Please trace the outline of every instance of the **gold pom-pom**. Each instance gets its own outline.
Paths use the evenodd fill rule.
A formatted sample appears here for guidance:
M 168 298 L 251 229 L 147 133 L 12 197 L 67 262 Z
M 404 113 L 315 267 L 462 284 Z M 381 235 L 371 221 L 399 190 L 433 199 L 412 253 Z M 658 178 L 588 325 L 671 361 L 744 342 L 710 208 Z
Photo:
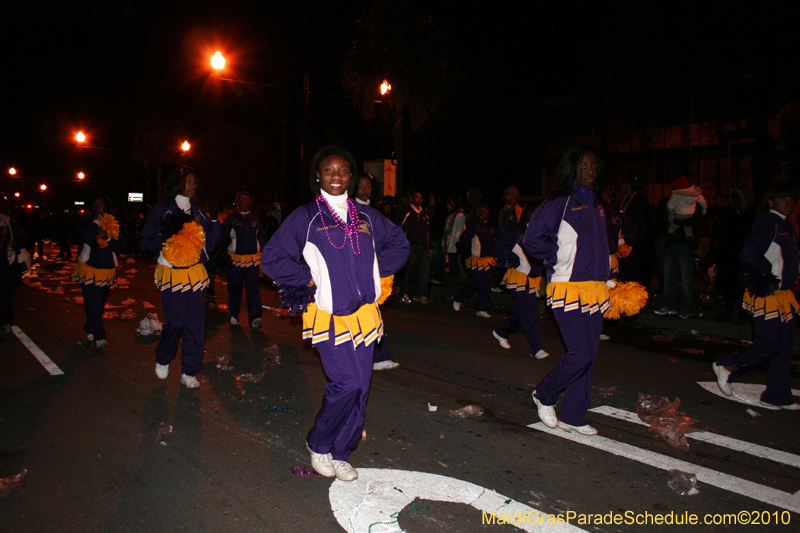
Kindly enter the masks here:
M 119 237 L 119 225 L 114 216 L 106 212 L 101 219 L 100 230 L 104 230 L 109 238 L 105 239 L 98 238 L 96 239 L 100 247 L 104 248 L 108 246 L 108 239 L 114 238 L 115 239 Z
M 377 304 L 380 305 L 384 303 L 392 293 L 393 281 L 393 274 L 387 277 L 381 278 L 381 293 L 377 301 Z
M 196 222 L 188 222 L 183 225 L 181 231 L 169 238 L 166 242 L 162 250 L 163 257 L 172 265 L 176 267 L 190 267 L 198 263 L 200 258 L 200 254 L 205 244 L 205 235 L 202 226 Z
M 636 282 L 616 282 L 616 287 L 609 289 L 610 306 L 609 310 L 604 314 L 604 318 L 617 319 L 623 316 L 632 316 L 640 312 L 647 302 L 648 294 L 643 286 Z
M 102 216 L 101 222 L 100 229 L 106 231 L 109 237 L 115 239 L 119 237 L 119 225 L 117 221 L 113 215 L 107 213 Z
M 626 244 L 622 244 L 618 246 L 618 250 L 616 251 L 614 255 L 619 259 L 627 257 L 631 252 L 632 250 L 632 246 Z

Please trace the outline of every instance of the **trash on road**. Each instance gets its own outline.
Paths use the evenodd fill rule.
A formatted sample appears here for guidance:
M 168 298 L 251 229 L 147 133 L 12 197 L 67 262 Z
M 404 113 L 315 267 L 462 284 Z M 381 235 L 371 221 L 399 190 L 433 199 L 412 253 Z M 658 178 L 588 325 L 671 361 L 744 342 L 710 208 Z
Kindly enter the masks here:
M 162 422 L 159 426 L 156 437 L 156 441 L 162 445 L 166 446 L 168 443 L 173 441 L 175 437 L 175 433 L 172 425 L 167 424 L 166 422 Z
M 673 340 L 674 340 L 675 335 L 669 334 L 661 334 L 657 335 L 653 335 L 651 338 L 656 341 L 661 342 L 669 342 Z
M 316 472 L 301 466 L 297 466 L 290 469 L 291 473 L 296 476 L 303 476 L 314 475 L 318 477 L 324 477 Z
M 114 319 L 119 317 L 119 313 L 115 311 L 106 311 L 102 316 L 103 319 L 107 320 Z
M 749 408 L 745 411 L 753 417 L 758 417 L 762 416 L 761 414 Z
M 122 312 L 119 316 L 120 319 L 125 320 L 133 320 L 137 317 L 136 316 L 133 310 L 129 309 L 125 310 L 127 311 Z
M 133 258 L 128 258 L 125 262 L 131 264 L 136 262 L 135 261 Z
M 53 294 L 63 295 L 64 293 L 63 287 L 59 286 L 53 292 Z
M 263 408 L 263 412 L 276 413 L 301 414 L 304 412 L 301 409 L 288 407 L 272 406 L 267 406 Z
M 129 298 L 119 304 L 122 306 L 127 307 L 133 305 L 136 301 L 135 299 Z
M 140 321 L 136 333 L 137 336 L 151 336 L 160 335 L 163 328 L 155 313 L 151 313 Z
M 263 367 L 267 367 L 276 366 L 280 364 L 282 359 L 281 353 L 277 344 L 273 344 L 269 347 L 264 349 L 263 352 L 266 356 L 262 364 Z
M 668 482 L 668 485 L 673 491 L 682 496 L 699 494 L 697 476 L 693 473 L 684 472 L 673 469 L 669 470 L 670 478 Z
M 134 268 L 133 268 L 125 271 L 126 274 L 133 274 L 137 273 L 137 270 Z
M 17 475 L 6 478 L 0 478 L 0 497 L 5 497 L 15 493 L 20 492 L 26 487 L 28 479 L 28 470 L 24 467 Z
M 484 409 L 476 405 L 468 405 L 458 409 L 449 411 L 450 414 L 457 418 L 470 418 L 479 417 L 484 414 Z
M 642 421 L 650 425 L 649 431 L 653 432 L 661 436 L 667 443 L 676 448 L 688 451 L 689 445 L 686 440 L 685 433 L 699 430 L 694 427 L 699 421 L 687 416 L 678 410 L 680 406 L 680 399 L 676 398 L 673 402 L 669 398 L 653 395 L 638 394 L 638 401 L 637 414 Z
M 689 354 L 705 354 L 705 351 L 701 349 L 695 348 L 673 348 L 673 351 L 678 351 L 683 352 Z
M 144 301 L 142 303 L 144 309 L 155 309 L 156 307 L 152 304 L 148 302 Z
M 233 369 L 233 368 L 230 364 L 231 357 L 229 353 L 222 353 L 217 355 L 216 360 L 216 368 L 225 371 L 229 371 Z
M 618 386 L 603 387 L 599 386 L 592 386 L 592 389 L 596 391 L 601 397 L 605 398 L 609 398 L 616 394 L 618 390 Z
M 250 383 L 255 383 L 260 381 L 265 375 L 265 370 L 257 374 L 247 373 L 240 374 L 235 377 L 237 382 Z
M 433 405 L 429 403 L 427 403 L 429 412 L 435 412 L 438 410 L 438 406 Z

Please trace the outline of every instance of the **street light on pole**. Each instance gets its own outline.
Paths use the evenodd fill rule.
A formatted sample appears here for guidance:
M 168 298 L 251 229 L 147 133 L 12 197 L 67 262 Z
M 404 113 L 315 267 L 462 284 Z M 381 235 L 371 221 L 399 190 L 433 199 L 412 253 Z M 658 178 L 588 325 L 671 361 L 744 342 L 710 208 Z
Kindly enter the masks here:
M 39 188 L 43 192 L 47 190 L 47 185 L 45 184 L 41 184 Z
M 85 176 L 84 172 L 80 171 L 82 172 L 78 172 L 77 176 L 78 180 L 82 180 L 86 177 Z
M 383 97 L 384 96 L 389 92 L 391 91 L 392 87 L 385 78 L 380 86 L 380 93 Z
M 8 171 L 9 175 L 14 176 L 15 176 L 17 172 L 15 168 L 14 167 L 10 167 Z
M 220 51 L 216 51 L 214 55 L 212 56 L 211 61 L 212 68 L 219 71 L 224 69 L 226 62 Z
M 82 144 L 83 143 L 86 141 L 86 137 L 84 133 L 81 131 L 80 131 L 76 134 L 75 138 L 77 142 Z
M 184 141 L 181 146 L 182 151 L 185 153 L 189 152 L 191 148 L 191 146 L 189 142 L 188 141 Z

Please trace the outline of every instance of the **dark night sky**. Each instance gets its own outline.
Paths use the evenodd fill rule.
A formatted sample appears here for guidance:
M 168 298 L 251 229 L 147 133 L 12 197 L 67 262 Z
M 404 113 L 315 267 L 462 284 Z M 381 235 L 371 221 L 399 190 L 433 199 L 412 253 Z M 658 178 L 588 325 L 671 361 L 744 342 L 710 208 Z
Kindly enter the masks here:
M 173 2 L 49 1 L 33 1 L 2 6 L 4 49 L 9 56 L 4 85 L 3 127 L 0 161 L 33 177 L 49 173 L 52 181 L 67 180 L 77 165 L 92 165 L 103 176 L 91 185 L 108 188 L 145 179 L 130 155 L 139 119 L 153 113 L 165 113 L 189 139 L 201 136 L 214 124 L 236 124 L 266 137 L 280 156 L 284 120 L 287 132 L 287 171 L 296 173 L 302 73 L 310 74 L 312 92 L 342 95 L 338 71 L 359 14 L 373 2 L 355 1 L 345 3 L 306 1 Z M 461 76 L 457 88 L 437 119 L 406 140 L 407 172 L 435 192 L 462 193 L 467 186 L 485 184 L 489 193 L 515 182 L 525 193 L 525 178 L 532 173 L 536 148 L 552 125 L 539 119 L 542 99 L 562 95 L 612 95 L 605 100 L 634 110 L 642 103 L 673 96 L 676 101 L 699 95 L 711 99 L 727 90 L 715 83 L 714 71 L 739 67 L 789 68 L 799 65 L 794 13 L 759 7 L 738 11 L 728 2 L 686 4 L 633 2 L 499 2 L 419 3 L 420 9 L 433 15 L 457 46 Z M 344 99 L 316 95 L 312 99 L 308 149 L 313 150 L 328 142 L 341 142 L 362 159 L 387 157 L 391 146 L 387 127 L 378 121 L 363 122 Z M 218 48 L 225 51 L 232 69 L 227 76 L 266 83 L 290 78 L 273 88 L 237 97 L 231 87 L 216 88 L 206 69 L 209 54 Z M 71 138 L 78 128 L 90 133 L 94 148 L 79 154 Z M 588 109 L 577 121 L 585 126 L 610 109 Z

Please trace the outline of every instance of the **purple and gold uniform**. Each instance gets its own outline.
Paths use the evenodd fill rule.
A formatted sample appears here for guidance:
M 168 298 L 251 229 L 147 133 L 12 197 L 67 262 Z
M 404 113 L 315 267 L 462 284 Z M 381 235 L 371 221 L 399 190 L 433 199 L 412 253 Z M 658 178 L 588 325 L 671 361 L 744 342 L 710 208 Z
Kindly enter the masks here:
M 159 344 L 156 349 L 156 362 L 161 365 L 167 365 L 177 354 L 178 343 L 182 335 L 182 353 L 181 360 L 182 372 L 188 376 L 195 376 L 202 370 L 203 364 L 205 333 L 205 295 L 208 284 L 208 276 L 204 265 L 208 260 L 207 250 L 214 248 L 219 237 L 219 223 L 212 222 L 205 210 L 193 201 L 190 201 L 189 212 L 193 220 L 201 226 L 205 235 L 205 245 L 196 264 L 184 268 L 174 267 L 163 257 L 162 250 L 165 244 L 160 232 L 160 223 L 169 215 L 183 212 L 173 198 L 155 206 L 147 220 L 141 234 L 141 249 L 147 253 L 153 254 L 157 259 L 155 274 L 155 283 L 160 292 L 162 305 L 167 321 L 164 325 Z
M 325 372 L 331 381 L 326 383 L 323 401 L 307 440 L 309 448 L 320 454 L 330 453 L 334 460 L 347 461 L 361 438 L 372 370 L 374 344 L 383 332 L 383 323 L 377 301 L 381 293 L 381 278 L 391 275 L 403 266 L 409 254 L 409 244 L 402 230 L 368 205 L 355 204 L 360 223 L 357 240 L 349 239 L 323 208 L 321 216 L 317 203 L 313 202 L 300 207 L 287 218 L 263 249 L 262 270 L 279 284 L 295 287 L 305 287 L 313 281 L 316 286 L 315 300 L 303 315 L 303 338 L 309 340 L 318 349 Z
M 496 236 L 495 230 L 486 222 L 477 219 L 460 237 L 459 244 L 463 249 L 471 250 L 471 255 L 466 261 L 468 284 L 453 296 L 454 302 L 462 302 L 478 292 L 478 311 L 488 311 L 491 294 L 491 283 L 492 269 L 495 264 L 495 260 L 492 254 Z
M 557 320 L 568 351 L 564 354 L 555 368 L 537 385 L 535 395 L 542 405 L 553 406 L 561 392 L 566 390 L 559 419 L 572 426 L 579 427 L 587 425 L 584 416 L 590 404 L 591 378 L 598 353 L 604 312 L 610 307 L 606 282 L 609 278 L 610 260 L 606 227 L 606 209 L 596 198 L 592 189 L 574 183 L 570 195 L 547 199 L 534 213 L 521 242 L 529 255 L 544 262 L 548 282 L 547 291 L 548 302 Z
M 237 210 L 225 219 L 222 225 L 222 237 L 230 235 L 231 241 L 228 251 L 232 261 L 232 265 L 227 275 L 229 299 L 228 308 L 231 316 L 238 320 L 242 297 L 242 291 L 244 287 L 246 292 L 248 323 L 252 325 L 254 320 L 262 317 L 262 302 L 259 290 L 259 279 L 261 259 L 261 252 L 266 242 L 266 237 L 260 221 L 251 211 L 244 213 Z
M 103 321 L 104 306 L 110 292 L 110 288 L 113 283 L 118 265 L 117 255 L 126 252 L 127 243 L 121 232 L 118 237 L 105 240 L 98 240 L 97 235 L 101 227 L 101 218 L 94 218 L 90 216 L 83 218 L 76 228 L 76 234 L 82 243 L 72 278 L 76 282 L 80 284 L 84 300 L 84 308 L 87 319 L 83 330 L 96 342 L 105 339 L 107 335 Z

